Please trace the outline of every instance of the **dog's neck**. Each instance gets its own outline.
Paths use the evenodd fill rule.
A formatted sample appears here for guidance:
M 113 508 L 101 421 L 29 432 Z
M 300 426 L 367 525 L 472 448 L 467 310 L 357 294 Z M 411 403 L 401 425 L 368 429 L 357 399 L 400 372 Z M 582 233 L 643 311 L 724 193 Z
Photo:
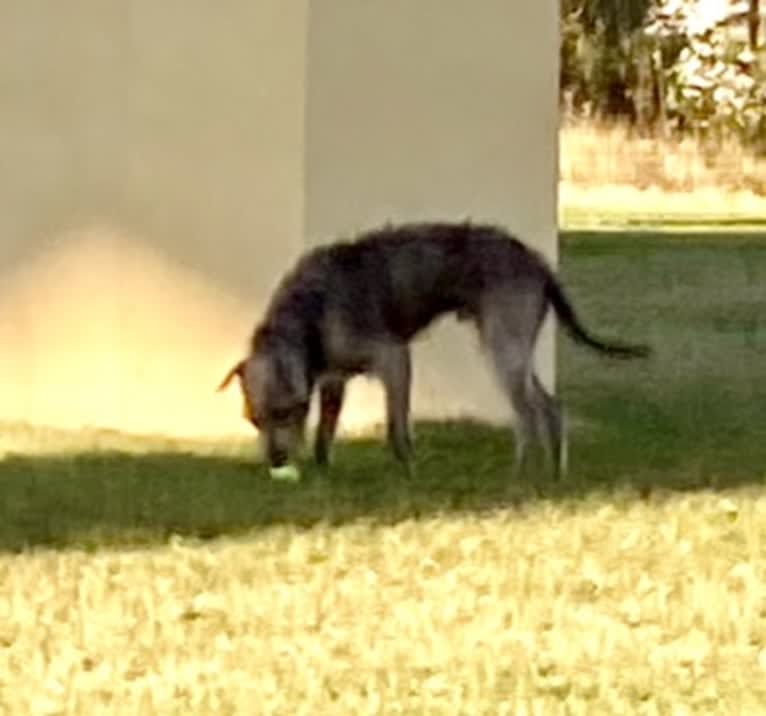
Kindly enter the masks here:
M 290 352 L 304 363 L 309 384 L 313 385 L 325 368 L 325 357 L 319 327 L 325 307 L 324 285 L 321 281 L 297 282 L 286 279 L 273 298 L 262 323 L 256 330 L 253 336 L 251 348 L 255 352 L 261 345 L 272 344 L 278 350 Z
M 324 369 L 324 355 L 316 335 L 316 331 L 310 322 L 294 316 L 284 319 L 266 321 L 258 327 L 253 336 L 251 347 L 252 352 L 267 350 L 278 356 L 281 353 L 290 354 L 304 365 L 306 378 L 311 388 Z

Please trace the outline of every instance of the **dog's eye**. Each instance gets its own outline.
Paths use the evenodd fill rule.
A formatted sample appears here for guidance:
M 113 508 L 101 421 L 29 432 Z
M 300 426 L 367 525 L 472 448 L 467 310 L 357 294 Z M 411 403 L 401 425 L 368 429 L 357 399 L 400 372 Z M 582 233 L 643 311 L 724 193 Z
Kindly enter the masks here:
M 302 420 L 308 412 L 309 405 L 308 402 L 302 402 L 293 405 L 274 408 L 269 415 L 270 421 L 277 424 L 282 423 L 288 423 Z
M 292 415 L 292 410 L 288 408 L 277 408 L 272 411 L 270 417 L 272 421 L 278 423 L 285 422 L 289 421 Z

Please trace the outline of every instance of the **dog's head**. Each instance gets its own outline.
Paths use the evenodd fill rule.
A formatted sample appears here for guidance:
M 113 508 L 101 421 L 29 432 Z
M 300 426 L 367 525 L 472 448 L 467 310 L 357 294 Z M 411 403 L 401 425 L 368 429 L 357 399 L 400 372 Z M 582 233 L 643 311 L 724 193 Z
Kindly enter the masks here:
M 239 380 L 244 399 L 244 416 L 258 431 L 264 442 L 265 453 L 272 468 L 286 464 L 302 440 L 310 401 L 311 388 L 304 363 L 298 355 L 288 349 L 280 350 L 278 346 L 265 346 L 256 349 L 246 358 L 232 367 L 218 388 L 223 391 L 236 376 Z

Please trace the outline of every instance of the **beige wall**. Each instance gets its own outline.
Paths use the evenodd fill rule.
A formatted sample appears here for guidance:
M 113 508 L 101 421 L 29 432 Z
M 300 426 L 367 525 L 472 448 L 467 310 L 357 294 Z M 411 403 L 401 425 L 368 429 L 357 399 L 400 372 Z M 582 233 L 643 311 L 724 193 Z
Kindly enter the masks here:
M 6 0 L 0 4 L 0 296 L 0 420 L 19 419 L 70 426 L 86 423 L 136 430 L 208 433 L 246 430 L 236 394 L 215 395 L 215 385 L 242 348 L 276 275 L 301 248 L 306 1 L 302 0 L 227 0 L 225 12 L 211 0 Z
M 303 0 L 125 0 L 116 3 L 99 0 L 5 0 L 0 6 L 0 318 L 0 420 L 23 420 L 73 427 L 88 423 L 132 430 L 203 434 L 246 432 L 236 391 L 220 397 L 212 392 L 218 380 L 241 351 L 265 299 L 280 274 L 304 246 L 387 219 L 446 216 L 498 219 L 555 255 L 556 3 L 379 0 L 318 2 Z M 484 367 L 464 362 L 470 354 L 445 326 L 418 361 L 416 404 L 423 412 L 499 414 Z M 361 390 L 350 407 L 349 424 L 377 417 L 381 406 Z

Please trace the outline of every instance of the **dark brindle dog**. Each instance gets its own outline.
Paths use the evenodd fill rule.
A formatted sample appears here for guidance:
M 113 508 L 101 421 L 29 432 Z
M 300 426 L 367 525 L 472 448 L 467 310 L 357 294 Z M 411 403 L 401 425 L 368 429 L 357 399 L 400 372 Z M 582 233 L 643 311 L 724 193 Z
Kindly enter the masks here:
M 355 374 L 374 374 L 382 380 L 386 397 L 388 439 L 395 455 L 408 466 L 412 450 L 409 425 L 411 369 L 409 342 L 438 317 L 448 313 L 474 322 L 499 379 L 517 416 L 515 466 L 520 469 L 529 438 L 541 437 L 558 473 L 565 470 L 566 450 L 562 411 L 557 400 L 547 393 L 533 371 L 533 348 L 549 305 L 574 339 L 608 355 L 627 358 L 647 356 L 648 347 L 604 343 L 585 331 L 547 262 L 502 229 L 487 225 L 424 223 L 382 228 L 365 233 L 355 241 L 320 247 L 305 255 L 279 285 L 262 322 L 252 337 L 249 355 L 229 372 L 219 388 L 224 389 L 235 375 L 241 379 L 247 416 L 264 438 L 267 457 L 273 468 L 287 463 L 296 439 L 302 435 L 314 386 L 320 387 L 320 416 L 315 445 L 315 460 L 325 465 L 342 406 L 346 381 Z

